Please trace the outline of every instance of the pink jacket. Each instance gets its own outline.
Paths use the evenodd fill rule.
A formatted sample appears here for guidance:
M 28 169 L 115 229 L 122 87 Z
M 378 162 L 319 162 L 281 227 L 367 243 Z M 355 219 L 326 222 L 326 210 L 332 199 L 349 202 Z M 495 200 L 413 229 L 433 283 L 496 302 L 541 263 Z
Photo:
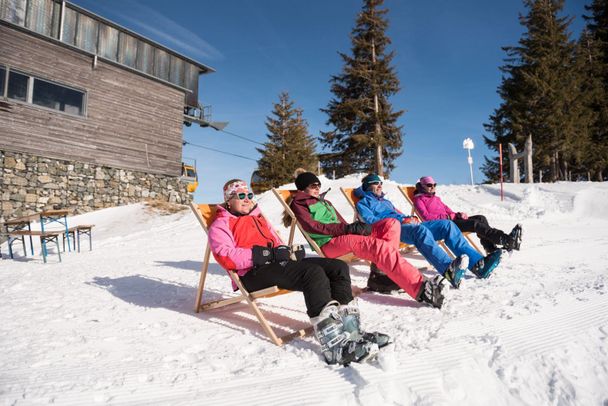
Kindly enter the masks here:
M 241 276 L 248 272 L 253 266 L 251 247 L 255 245 L 265 246 L 269 244 L 277 246 L 282 244 L 281 240 L 264 217 L 257 205 L 248 215 L 236 216 L 221 206 L 217 208 L 217 217 L 210 227 L 208 238 L 211 250 L 216 260 L 224 269 L 235 270 Z
M 414 204 L 416 209 L 421 216 L 423 221 L 443 219 L 453 220 L 455 218 L 455 214 L 447 205 L 443 203 L 439 197 L 434 194 L 421 193 L 414 196 Z

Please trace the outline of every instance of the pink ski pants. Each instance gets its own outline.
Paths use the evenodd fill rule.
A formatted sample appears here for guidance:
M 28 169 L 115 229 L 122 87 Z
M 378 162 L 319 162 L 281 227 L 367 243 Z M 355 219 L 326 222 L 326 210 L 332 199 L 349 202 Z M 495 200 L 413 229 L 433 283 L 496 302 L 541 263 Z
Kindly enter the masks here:
M 386 273 L 393 281 L 408 293 L 411 297 L 416 298 L 421 288 L 423 277 L 419 270 L 413 266 L 402 257 L 399 250 L 401 227 L 398 220 L 391 218 L 387 218 L 373 224 L 371 235 L 367 236 L 350 234 L 334 237 L 329 242 L 322 246 L 322 250 L 327 257 L 334 258 L 353 252 L 358 257 L 375 263 L 379 269 Z

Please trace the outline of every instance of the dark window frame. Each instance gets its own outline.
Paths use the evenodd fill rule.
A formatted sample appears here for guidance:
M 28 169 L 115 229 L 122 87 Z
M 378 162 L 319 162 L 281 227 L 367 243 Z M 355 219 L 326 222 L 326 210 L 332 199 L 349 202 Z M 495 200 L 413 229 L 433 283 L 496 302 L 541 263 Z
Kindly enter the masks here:
M 88 92 L 83 89 L 61 83 L 32 74 L 26 72 L 19 69 L 10 68 L 11 66 L 0 63 L 0 67 L 5 68 L 5 79 L 4 88 L 0 90 L 0 98 L 16 103 L 23 104 L 48 111 L 68 115 L 72 117 L 83 118 L 87 118 L 88 112 Z M 77 114 L 33 103 L 33 96 L 35 81 L 38 80 L 49 83 L 53 85 L 68 89 L 82 94 L 82 99 L 81 114 Z M 8 97 L 8 90 L 11 71 L 12 72 L 28 77 L 25 100 L 16 99 Z

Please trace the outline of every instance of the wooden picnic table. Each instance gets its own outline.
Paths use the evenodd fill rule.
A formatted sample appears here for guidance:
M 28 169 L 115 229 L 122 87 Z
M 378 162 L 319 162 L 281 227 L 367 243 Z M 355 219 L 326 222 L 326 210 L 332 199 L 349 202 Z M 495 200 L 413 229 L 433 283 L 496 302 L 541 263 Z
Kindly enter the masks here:
M 68 241 L 68 251 L 71 251 L 70 242 L 70 236 L 67 218 L 69 211 L 65 209 L 47 210 L 29 215 L 10 220 L 4 222 L 5 231 L 9 238 L 8 242 L 9 254 L 13 259 L 12 247 L 12 243 L 17 240 L 21 240 L 24 249 L 24 253 L 27 257 L 27 254 L 24 237 L 29 235 L 32 255 L 34 256 L 32 236 L 39 236 L 41 241 L 42 251 L 44 262 L 46 262 L 47 250 L 46 243 L 51 241 L 56 242 L 58 250 L 59 248 L 57 236 L 63 234 Z M 62 225 L 63 230 L 45 230 L 45 226 L 54 222 Z M 41 231 L 31 231 L 31 222 L 36 220 L 40 222 L 41 227 Z

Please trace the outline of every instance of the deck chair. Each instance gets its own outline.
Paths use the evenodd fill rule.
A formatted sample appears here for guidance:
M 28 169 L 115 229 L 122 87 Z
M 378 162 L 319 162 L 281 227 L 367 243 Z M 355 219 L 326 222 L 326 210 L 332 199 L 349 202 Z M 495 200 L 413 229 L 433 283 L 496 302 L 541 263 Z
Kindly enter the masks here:
M 411 210 L 411 214 L 416 216 L 422 220 L 422 216 L 420 214 L 416 209 L 414 203 L 414 198 L 415 186 L 407 186 L 399 185 L 398 188 L 412 208 Z M 480 249 L 480 248 L 474 241 L 471 237 L 469 232 L 462 232 L 463 235 L 471 245 L 476 250 L 481 254 L 479 255 L 485 256 L 484 251 Z M 445 244 L 442 245 L 446 250 Z
M 340 189 L 347 201 L 348 201 L 354 212 L 353 221 L 364 221 L 360 214 L 358 212 L 356 205 L 360 199 L 354 194 L 355 188 L 350 188 L 340 187 Z M 400 250 L 409 251 L 414 250 L 415 246 L 401 242 L 400 245 Z
M 295 228 L 297 227 L 309 244 L 310 246 L 320 257 L 325 258 L 325 255 L 316 243 L 308 234 L 297 220 L 296 216 L 291 209 L 288 202 L 290 201 L 292 197 L 297 191 L 295 190 L 288 190 L 272 188 L 272 192 L 277 198 L 279 200 L 285 211 L 291 219 L 289 239 L 288 245 L 292 245 L 295 233 Z M 352 252 L 337 258 L 346 262 L 351 262 L 358 259 Z
M 204 287 L 208 269 L 211 251 L 209 242 L 207 243 L 196 297 L 194 310 L 196 313 L 208 310 L 215 309 L 243 301 L 247 302 L 265 332 L 275 344 L 279 346 L 295 338 L 304 336 L 312 332 L 312 326 L 302 329 L 280 337 L 276 334 L 260 310 L 256 302 L 257 299 L 272 297 L 292 292 L 275 286 L 252 292 L 248 292 L 241 281 L 237 273 L 231 269 L 227 271 L 228 275 L 238 288 L 239 295 L 232 297 L 204 303 L 203 300 Z M 191 201 L 190 206 L 192 210 L 204 231 L 207 236 L 209 227 L 213 222 L 216 216 L 217 204 L 196 204 Z

